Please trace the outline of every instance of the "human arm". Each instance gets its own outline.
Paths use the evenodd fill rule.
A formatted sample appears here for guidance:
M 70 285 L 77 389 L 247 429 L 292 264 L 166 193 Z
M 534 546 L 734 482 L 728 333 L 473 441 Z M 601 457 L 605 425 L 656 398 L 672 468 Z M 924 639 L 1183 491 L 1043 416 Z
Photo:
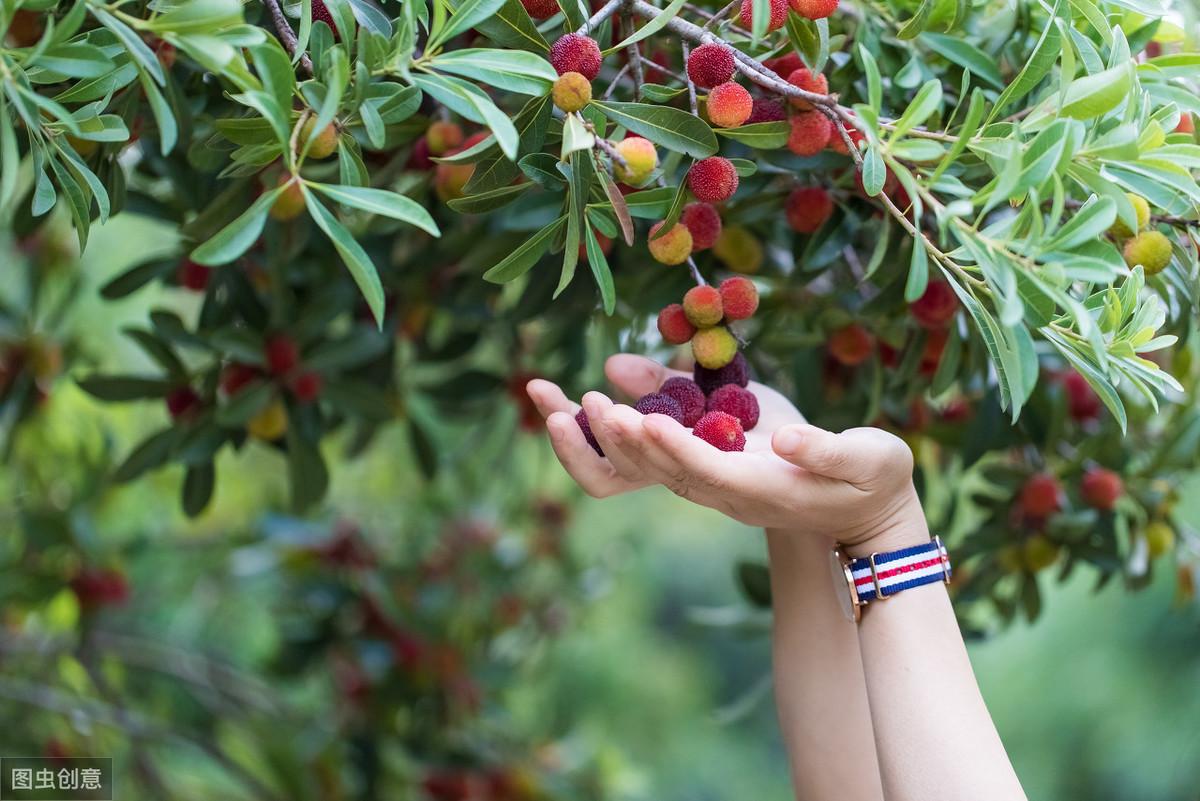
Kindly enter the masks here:
M 808 800 L 878 801 L 883 797 L 874 756 L 874 745 L 856 628 L 843 616 L 829 587 L 828 553 L 833 541 L 803 536 L 785 529 L 766 530 L 775 611 L 773 644 L 776 701 L 798 798 Z M 598 457 L 586 442 L 573 418 L 579 407 L 551 382 L 536 380 L 529 383 L 528 392 L 546 419 L 553 447 L 567 470 L 588 493 L 602 498 L 638 489 L 652 482 L 651 474 L 635 466 L 612 441 L 613 432 L 607 425 L 592 428 L 604 451 L 615 455 L 616 461 Z M 632 398 L 655 390 L 671 375 L 681 375 L 641 356 L 619 355 L 608 359 L 605 372 L 615 387 Z M 770 453 L 770 431 L 804 420 L 797 410 L 782 396 L 758 385 L 751 385 L 762 400 L 759 426 L 750 434 L 748 447 Z M 584 401 L 598 421 L 614 405 L 600 394 L 590 394 Z
M 912 481 L 912 454 L 901 440 L 879 429 L 859 428 L 836 434 L 800 423 L 783 426 L 772 432 L 770 452 L 721 453 L 666 416 L 643 416 L 593 398 L 588 408 L 593 428 L 616 429 L 607 438 L 619 464 L 629 463 L 640 479 L 661 482 L 682 497 L 719 510 L 743 522 L 775 529 L 825 545 L 837 540 L 854 556 L 887 551 L 929 541 L 929 534 Z M 1012 801 L 1025 798 L 979 692 L 944 585 L 934 583 L 870 604 L 857 630 L 885 798 L 891 801 L 957 801 L 963 798 Z M 797 673 L 800 649 L 787 648 L 776 653 L 776 675 Z M 800 584 L 804 579 L 773 580 L 777 585 Z M 834 588 L 828 577 L 821 583 L 832 598 Z M 865 749 L 856 744 L 852 759 L 863 757 Z M 788 602 L 778 598 L 777 609 L 785 609 Z

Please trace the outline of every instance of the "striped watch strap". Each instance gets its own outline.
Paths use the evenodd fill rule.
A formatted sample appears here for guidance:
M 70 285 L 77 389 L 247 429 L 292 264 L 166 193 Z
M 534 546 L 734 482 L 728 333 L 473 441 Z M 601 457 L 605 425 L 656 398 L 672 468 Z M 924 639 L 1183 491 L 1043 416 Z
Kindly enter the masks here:
M 865 603 L 880 598 L 885 599 L 898 592 L 927 584 L 939 582 L 949 582 L 951 574 L 950 561 L 945 547 L 936 536 L 931 542 L 895 551 L 856 559 L 849 564 L 859 601 Z

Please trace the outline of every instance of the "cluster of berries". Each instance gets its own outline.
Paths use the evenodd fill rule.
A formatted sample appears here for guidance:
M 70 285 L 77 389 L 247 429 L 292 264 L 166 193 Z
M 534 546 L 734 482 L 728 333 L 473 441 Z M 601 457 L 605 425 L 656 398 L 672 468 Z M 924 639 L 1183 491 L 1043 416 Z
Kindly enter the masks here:
M 663 414 L 692 429 L 694 435 L 720 450 L 728 452 L 745 450 L 745 432 L 753 429 L 759 421 L 759 407 L 756 397 L 746 388 L 749 382 L 749 369 L 744 357 L 739 353 L 721 368 L 711 369 L 698 364 L 694 367 L 693 378 L 678 376 L 670 378 L 656 391 L 643 396 L 633 406 L 641 414 Z M 576 420 L 589 444 L 599 456 L 605 456 L 593 433 L 585 411 L 579 410 Z
M 1132 230 L 1119 217 L 1108 231 L 1116 240 L 1124 240 L 1123 251 L 1124 260 L 1130 268 L 1142 265 L 1146 275 L 1156 275 L 1169 265 L 1172 253 L 1171 239 L 1159 231 L 1148 228 L 1151 221 L 1151 211 L 1147 200 L 1139 195 L 1129 193 L 1125 194 L 1134 208 L 1138 229 Z
M 722 220 L 715 205 L 731 198 L 739 187 L 739 177 L 731 160 L 714 155 L 697 162 L 688 170 L 686 179 L 688 187 L 697 202 L 688 204 L 682 211 L 679 222 L 666 231 L 662 231 L 665 221 L 657 223 L 651 227 L 648 242 L 648 248 L 653 258 L 663 264 L 676 265 L 685 262 L 692 253 L 714 247 L 722 235 Z M 631 141 L 628 137 L 620 145 Z
M 759 300 L 756 286 L 746 277 L 736 276 L 724 280 L 719 287 L 704 285 L 694 287 L 685 294 L 681 304 L 670 304 L 659 312 L 657 324 L 664 341 L 674 345 L 681 345 L 690 342 L 696 362 L 706 369 L 720 369 L 729 364 L 737 356 L 738 343 L 726 323 L 750 318 L 757 309 Z

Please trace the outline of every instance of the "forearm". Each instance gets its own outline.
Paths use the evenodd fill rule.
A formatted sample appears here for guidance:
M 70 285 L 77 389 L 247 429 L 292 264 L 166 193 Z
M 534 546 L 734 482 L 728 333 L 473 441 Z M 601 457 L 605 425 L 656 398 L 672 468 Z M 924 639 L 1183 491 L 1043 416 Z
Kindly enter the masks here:
M 796 795 L 802 801 L 878 801 L 883 798 L 856 627 L 843 614 L 831 589 L 829 555 L 834 543 L 799 532 L 767 530 L 774 613 L 773 645 L 776 705 L 789 755 Z
M 980 693 L 945 585 L 938 583 L 905 590 L 883 601 L 870 603 L 864 611 L 858 632 L 884 790 L 888 801 L 1017 801 L 1025 797 Z M 908 523 L 885 542 L 869 543 L 851 551 L 856 557 L 929 541 L 923 518 Z

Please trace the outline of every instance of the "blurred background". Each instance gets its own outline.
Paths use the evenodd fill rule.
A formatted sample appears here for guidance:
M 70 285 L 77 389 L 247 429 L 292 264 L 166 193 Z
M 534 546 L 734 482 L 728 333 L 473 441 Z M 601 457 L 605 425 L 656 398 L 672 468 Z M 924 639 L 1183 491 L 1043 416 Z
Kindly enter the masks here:
M 327 500 L 303 519 L 288 515 L 288 466 L 262 442 L 219 455 L 214 504 L 193 520 L 179 510 L 180 465 L 116 486 L 105 478 L 144 436 L 170 422 L 160 404 L 102 405 L 65 378 L 43 387 L 19 434 L 5 441 L 0 581 L 0 755 L 114 756 L 119 798 L 336 799 L 747 799 L 782 801 L 790 797 L 788 773 L 770 696 L 768 616 L 745 599 L 732 566 L 763 560 L 762 536 L 654 489 L 608 503 L 582 498 L 562 473 L 541 436 L 521 425 L 520 403 L 437 440 L 444 464 L 438 478 L 424 478 L 407 429 L 392 426 L 352 461 L 346 436 L 324 443 L 332 469 Z M 1034 621 L 973 620 L 971 655 L 989 705 L 1031 799 L 1175 801 L 1196 798 L 1200 771 L 1200 616 L 1183 571 L 1157 569 L 1139 594 L 1081 568 L 1062 583 L 1038 574 L 1041 615 Z M 144 357 L 120 331 L 163 304 L 187 314 L 196 297 L 159 285 L 117 302 L 101 301 L 96 290 L 155 248 L 176 249 L 167 231 L 126 214 L 94 233 L 59 340 L 82 342 L 82 364 L 127 372 Z M 1200 522 L 1200 482 L 1192 478 L 1180 493 L 1179 520 Z M 19 270 L 4 270 L 6 298 L 18 293 Z

